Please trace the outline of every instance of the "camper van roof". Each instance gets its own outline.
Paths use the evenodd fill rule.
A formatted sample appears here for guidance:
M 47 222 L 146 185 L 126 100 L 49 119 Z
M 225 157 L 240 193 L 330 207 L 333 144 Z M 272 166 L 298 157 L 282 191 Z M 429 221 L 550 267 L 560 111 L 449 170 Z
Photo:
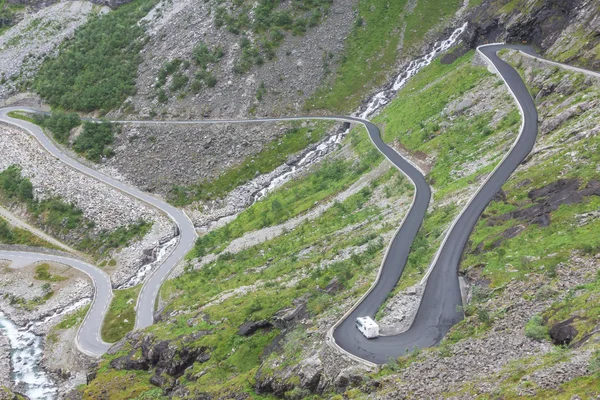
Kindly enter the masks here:
M 366 327 L 377 327 L 378 325 L 368 316 L 364 317 L 362 317 L 356 318 Z

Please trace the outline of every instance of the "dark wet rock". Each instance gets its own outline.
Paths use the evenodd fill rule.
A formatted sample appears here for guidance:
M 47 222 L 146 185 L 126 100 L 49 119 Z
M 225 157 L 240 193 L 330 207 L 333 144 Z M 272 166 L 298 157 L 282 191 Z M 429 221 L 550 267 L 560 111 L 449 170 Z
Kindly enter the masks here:
M 181 377 L 195 363 L 204 363 L 210 359 L 210 350 L 204 346 L 196 347 L 191 343 L 212 332 L 210 331 L 198 331 L 188 335 L 183 335 L 171 340 L 157 340 L 153 335 L 136 332 L 127 336 L 127 348 L 130 349 L 127 354 L 113 359 L 110 363 L 111 367 L 118 370 L 134 370 L 155 371 L 150 381 L 152 384 L 163 388 L 163 394 L 180 389 L 177 383 L 177 378 Z M 88 382 L 95 378 L 95 374 L 88 378 Z
M 365 371 L 363 368 L 357 367 L 348 367 L 341 371 L 335 379 L 334 384 L 335 390 L 338 392 L 342 392 L 346 391 L 350 387 L 356 387 L 360 386 L 363 382 Z
M 73 389 L 64 396 L 63 400 L 82 400 L 83 398 L 83 396 L 81 392 L 75 389 Z
M 528 194 L 528 196 L 531 200 L 536 201 L 544 197 L 553 196 L 558 194 L 571 193 L 575 191 L 579 188 L 580 184 L 579 180 L 575 179 L 562 179 L 557 181 L 540 188 L 531 190 Z
M 265 329 L 273 327 L 272 323 L 266 320 L 262 320 L 260 321 L 252 321 L 246 322 L 241 325 L 238 330 L 238 334 L 242 336 L 250 336 L 260 329 Z
M 507 196 L 503 189 L 500 189 L 494 196 L 492 199 L 492 201 L 500 201 L 505 202 L 507 198 Z
M 471 253 L 477 255 L 477 254 L 481 254 L 484 250 L 485 246 L 485 242 L 482 241 L 475 247 Z
M 488 217 L 486 224 L 489 226 L 495 226 L 511 219 L 518 219 L 523 221 L 530 225 L 535 224 L 543 227 L 551 225 L 551 212 L 555 211 L 562 205 L 570 205 L 580 203 L 587 196 L 600 196 L 600 181 L 596 180 L 590 180 L 583 189 L 579 189 L 581 185 L 581 181 L 577 179 L 562 179 L 539 188 L 529 191 L 528 197 L 533 203 L 533 205 L 513 211 L 497 216 Z M 518 235 L 517 228 L 511 228 L 501 235 L 507 239 Z
M 91 363 L 86 372 L 86 381 L 88 384 L 93 380 L 96 378 L 98 370 L 99 365 L 97 361 L 95 362 Z
M 175 379 L 171 377 L 164 373 L 160 370 L 157 370 L 155 374 L 148 380 L 151 384 L 162 388 L 165 394 L 169 392 L 175 385 Z
M 334 277 L 327 285 L 325 288 L 325 292 L 329 294 L 332 294 L 338 292 L 342 287 L 337 277 Z
M 110 362 L 111 367 L 118 370 L 149 370 L 149 364 L 147 360 L 142 358 L 143 359 L 137 359 L 135 354 L 128 354 L 128 355 L 116 358 Z
M 509 228 L 500 235 L 506 239 L 510 239 L 515 237 L 519 235 L 525 228 L 521 225 L 519 225 Z
M 564 321 L 559 322 L 555 324 L 550 328 L 549 333 L 554 345 L 569 345 L 574 339 L 578 333 L 577 329 L 573 326 L 574 316 Z
M 542 227 L 546 227 L 550 225 L 551 221 L 551 217 L 550 214 L 543 214 L 541 215 L 536 217 L 531 220 L 531 224 L 536 224 Z

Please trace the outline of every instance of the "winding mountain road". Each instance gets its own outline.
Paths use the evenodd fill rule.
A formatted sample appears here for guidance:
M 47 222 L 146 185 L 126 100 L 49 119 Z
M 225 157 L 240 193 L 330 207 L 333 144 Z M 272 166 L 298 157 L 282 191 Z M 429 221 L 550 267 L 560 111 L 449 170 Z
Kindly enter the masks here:
M 417 348 L 431 347 L 439 343 L 451 327 L 462 319 L 463 315 L 459 308 L 462 304 L 461 294 L 458 279 L 458 267 L 462 253 L 472 230 L 486 206 L 518 166 L 533 149 L 538 131 L 538 116 L 533 100 L 517 71 L 497 56 L 497 52 L 504 48 L 522 49 L 524 47 L 496 44 L 478 47 L 478 51 L 496 71 L 505 82 L 518 104 L 522 115 L 522 124 L 520 132 L 511 149 L 490 175 L 452 224 L 445 237 L 425 278 L 426 284 L 420 305 L 412 325 L 406 332 L 392 336 L 380 337 L 374 340 L 367 340 L 354 326 L 354 322 L 357 317 L 367 315 L 374 316 L 402 273 L 412 241 L 405 241 L 404 231 L 411 230 L 413 226 L 404 224 L 392 242 L 384 259 L 380 274 L 375 283 L 354 309 L 349 312 L 331 331 L 336 344 L 352 355 L 375 364 L 383 364 Z M 416 204 L 426 209 L 428 204 L 419 204 L 419 184 L 415 182 L 417 189 Z M 408 221 L 415 210 L 411 209 L 407 218 Z
M 462 304 L 457 272 L 460 257 L 470 234 L 480 215 L 491 199 L 531 150 L 535 142 L 538 128 L 537 113 L 532 99 L 518 73 L 495 54 L 503 48 L 512 48 L 532 53 L 527 47 L 495 44 L 478 47 L 478 52 L 503 79 L 519 105 L 523 119 L 520 134 L 511 149 L 455 220 L 448 232 L 425 278 L 427 283 L 420 306 L 412 326 L 402 334 L 368 340 L 354 327 L 355 317 L 375 314 L 400 279 L 413 241 L 421 225 L 430 201 L 431 191 L 420 171 L 381 140 L 380 130 L 367 120 L 347 116 L 268 118 L 245 120 L 147 121 L 112 121 L 123 124 L 210 124 L 271 122 L 297 120 L 332 120 L 363 124 L 373 142 L 386 158 L 412 181 L 416 190 L 411 207 L 388 248 L 375 283 L 354 307 L 329 332 L 330 343 L 358 361 L 381 365 L 413 349 L 436 345 L 453 325 L 462 319 L 462 313 L 456 308 Z M 180 238 L 177 247 L 145 281 L 138 299 L 135 329 L 143 328 L 153 323 L 154 305 L 159 288 L 170 272 L 193 245 L 196 235 L 193 224 L 182 211 L 153 196 L 100 173 L 76 161 L 61 151 L 43 132 L 38 126 L 25 121 L 10 118 L 7 113 L 11 111 L 40 111 L 15 107 L 0 109 L 0 120 L 17 126 L 30 132 L 46 150 L 68 165 L 88 175 L 165 212 L 179 228 Z M 99 269 L 75 259 L 61 258 L 61 262 L 82 270 L 90 275 L 96 286 L 95 299 L 77 337 L 78 345 L 88 354 L 101 355 L 110 345 L 102 341 L 99 334 L 103 319 L 112 294 L 108 277 Z M 0 258 L 14 258 L 33 257 L 37 260 L 53 258 L 44 254 L 0 251 Z

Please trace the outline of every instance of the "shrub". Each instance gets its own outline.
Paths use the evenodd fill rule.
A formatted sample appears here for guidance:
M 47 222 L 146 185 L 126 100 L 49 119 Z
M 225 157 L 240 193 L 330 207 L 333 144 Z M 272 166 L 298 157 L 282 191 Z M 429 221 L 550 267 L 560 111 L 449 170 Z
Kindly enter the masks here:
M 548 328 L 544 324 L 543 318 L 539 315 L 536 314 L 530 318 L 525 327 L 525 335 L 529 338 L 540 341 L 548 338 Z
M 600 350 L 595 350 L 590 358 L 589 367 L 590 372 L 598 374 L 600 374 Z
M 4 196 L 10 199 L 15 199 L 22 202 L 28 202 L 33 200 L 33 187 L 29 179 L 21 176 L 21 167 L 14 165 L 12 165 L 0 173 L 0 189 L 2 189 Z
M 53 112 L 50 116 L 42 116 L 39 120 L 35 121 L 40 125 L 49 129 L 52 133 L 54 138 L 60 143 L 64 144 L 68 141 L 71 129 L 81 125 L 81 120 L 78 114 L 76 113 Z
M 109 157 L 113 155 L 112 149 L 110 147 L 114 140 L 113 126 L 109 123 L 99 123 L 85 122 L 84 125 L 83 132 L 78 136 L 73 145 L 74 150 L 92 161 L 99 162 L 102 157 Z
M 100 109 L 110 110 L 117 107 L 129 96 L 135 93 L 135 81 L 141 59 L 139 53 L 143 46 L 144 26 L 137 22 L 156 4 L 158 0 L 136 0 L 113 11 L 92 17 L 89 22 L 77 30 L 73 39 L 65 44 L 56 57 L 46 59 L 41 67 L 33 85 L 38 94 L 52 105 L 67 109 L 87 112 Z
M 201 42 L 194 48 L 193 53 L 194 60 L 201 68 L 206 69 L 209 64 L 212 64 L 217 62 L 223 57 L 224 53 L 223 49 L 221 47 L 217 47 L 212 49 L 208 47 L 205 43 Z
M 5 220 L 1 219 L 0 220 L 0 242 L 3 243 L 8 244 L 12 244 L 14 241 L 14 237 L 13 233 Z

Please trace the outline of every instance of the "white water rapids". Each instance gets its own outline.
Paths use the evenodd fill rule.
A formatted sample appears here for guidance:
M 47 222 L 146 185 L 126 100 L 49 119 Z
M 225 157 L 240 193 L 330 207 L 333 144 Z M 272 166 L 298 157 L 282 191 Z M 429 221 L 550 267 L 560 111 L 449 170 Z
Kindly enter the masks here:
M 8 338 L 11 349 L 11 365 L 13 372 L 13 381 L 17 390 L 24 391 L 27 396 L 32 399 L 49 400 L 55 399 L 57 395 L 57 389 L 56 385 L 39 365 L 42 357 L 42 338 L 36 335 L 29 330 L 18 327 L 5 317 L 4 313 L 0 312 L 0 329 L 4 335 Z

